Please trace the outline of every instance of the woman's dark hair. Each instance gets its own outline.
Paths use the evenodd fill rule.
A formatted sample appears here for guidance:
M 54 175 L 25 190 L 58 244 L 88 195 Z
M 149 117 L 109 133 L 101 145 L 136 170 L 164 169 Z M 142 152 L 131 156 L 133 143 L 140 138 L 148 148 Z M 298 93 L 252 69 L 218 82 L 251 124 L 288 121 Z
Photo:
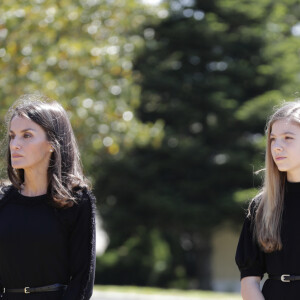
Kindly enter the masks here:
M 72 206 L 72 201 L 76 202 L 74 192 L 87 188 L 89 185 L 87 180 L 83 175 L 79 152 L 77 144 L 67 113 L 59 103 L 39 94 L 27 94 L 22 96 L 11 106 L 6 115 L 7 135 L 8 142 L 10 139 L 8 133 L 10 126 L 11 120 L 16 116 L 27 118 L 31 120 L 43 128 L 46 134 L 47 140 L 51 143 L 53 150 L 50 159 L 48 170 L 48 188 L 47 192 L 49 199 L 53 199 L 55 205 L 59 207 L 65 207 Z M 8 144 L 7 157 L 7 170 L 8 176 L 13 186 L 20 190 L 24 181 L 24 169 L 13 169 L 11 162 L 11 157 L 10 148 Z

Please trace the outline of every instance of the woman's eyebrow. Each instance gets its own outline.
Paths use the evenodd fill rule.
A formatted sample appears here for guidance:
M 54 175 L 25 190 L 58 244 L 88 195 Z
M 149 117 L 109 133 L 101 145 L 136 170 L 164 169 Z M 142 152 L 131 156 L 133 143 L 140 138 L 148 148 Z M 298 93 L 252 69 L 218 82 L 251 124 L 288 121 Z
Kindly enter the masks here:
M 21 132 L 30 131 L 37 131 L 35 129 L 31 128 L 27 128 L 22 130 L 21 131 Z M 10 133 L 11 131 L 13 134 L 14 131 L 10 129 Z

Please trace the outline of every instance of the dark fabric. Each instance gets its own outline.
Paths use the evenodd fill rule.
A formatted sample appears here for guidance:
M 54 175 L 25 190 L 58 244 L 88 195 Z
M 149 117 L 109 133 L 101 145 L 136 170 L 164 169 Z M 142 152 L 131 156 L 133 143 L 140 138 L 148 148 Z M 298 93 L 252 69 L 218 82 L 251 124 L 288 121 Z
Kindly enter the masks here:
M 265 273 L 276 275 L 287 274 L 296 275 L 300 275 L 300 187 L 300 183 L 291 183 L 287 182 L 286 186 L 281 234 L 283 246 L 282 250 L 269 253 L 264 253 L 253 239 L 253 218 L 246 218 L 242 229 L 236 253 L 236 262 L 241 273 L 241 278 L 248 276 L 261 276 Z M 299 299 L 300 287 L 300 281 L 285 283 L 280 281 L 267 279 L 264 284 L 262 292 L 266 300 L 282 300 L 286 299 L 290 300 Z
M 23 299 L 50 300 L 89 300 L 92 294 L 95 270 L 95 199 L 91 192 L 85 191 L 78 193 L 77 202 L 73 207 L 65 209 L 56 208 L 49 203 L 46 195 L 34 197 L 26 197 L 22 195 L 13 187 L 6 188 L 0 198 L 0 280 L 2 287 L 11 288 L 36 287 L 59 283 L 68 285 L 67 291 L 48 292 L 29 294 L 19 294 L 11 293 L 4 294 L 2 299 L 15 300 Z

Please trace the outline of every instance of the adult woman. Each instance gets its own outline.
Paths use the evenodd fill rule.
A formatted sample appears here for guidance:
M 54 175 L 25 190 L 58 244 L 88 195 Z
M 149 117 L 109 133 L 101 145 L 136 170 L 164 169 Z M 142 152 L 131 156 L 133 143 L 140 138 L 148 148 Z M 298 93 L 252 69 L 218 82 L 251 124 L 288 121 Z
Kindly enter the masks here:
M 267 138 L 265 176 L 264 183 L 260 193 L 251 202 L 248 210 L 248 214 L 243 227 L 236 253 L 236 261 L 241 272 L 241 291 L 243 299 L 270 299 L 274 300 L 281 299 L 299 299 L 300 287 L 300 236 L 299 232 L 300 224 L 299 214 L 300 210 L 300 101 L 285 103 L 271 116 L 267 125 Z M 269 274 L 261 292 L 259 284 L 265 272 Z
M 67 114 L 59 103 L 38 95 L 23 95 L 9 110 L 7 116 L 8 135 L 7 168 L 8 176 L 12 184 L 2 188 L 0 204 L 0 278 L 2 294 L 2 299 L 15 300 L 23 299 L 50 300 L 86 300 L 91 298 L 93 288 L 95 268 L 95 200 L 82 173 L 77 144 Z

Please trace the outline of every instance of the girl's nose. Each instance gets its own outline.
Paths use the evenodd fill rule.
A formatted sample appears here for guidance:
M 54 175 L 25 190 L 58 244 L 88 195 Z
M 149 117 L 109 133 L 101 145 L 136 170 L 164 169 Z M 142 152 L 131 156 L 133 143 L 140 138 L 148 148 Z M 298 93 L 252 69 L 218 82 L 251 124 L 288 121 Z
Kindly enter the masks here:
M 278 151 L 282 151 L 283 149 L 283 148 L 280 142 L 279 141 L 275 141 L 272 146 L 273 150 Z

